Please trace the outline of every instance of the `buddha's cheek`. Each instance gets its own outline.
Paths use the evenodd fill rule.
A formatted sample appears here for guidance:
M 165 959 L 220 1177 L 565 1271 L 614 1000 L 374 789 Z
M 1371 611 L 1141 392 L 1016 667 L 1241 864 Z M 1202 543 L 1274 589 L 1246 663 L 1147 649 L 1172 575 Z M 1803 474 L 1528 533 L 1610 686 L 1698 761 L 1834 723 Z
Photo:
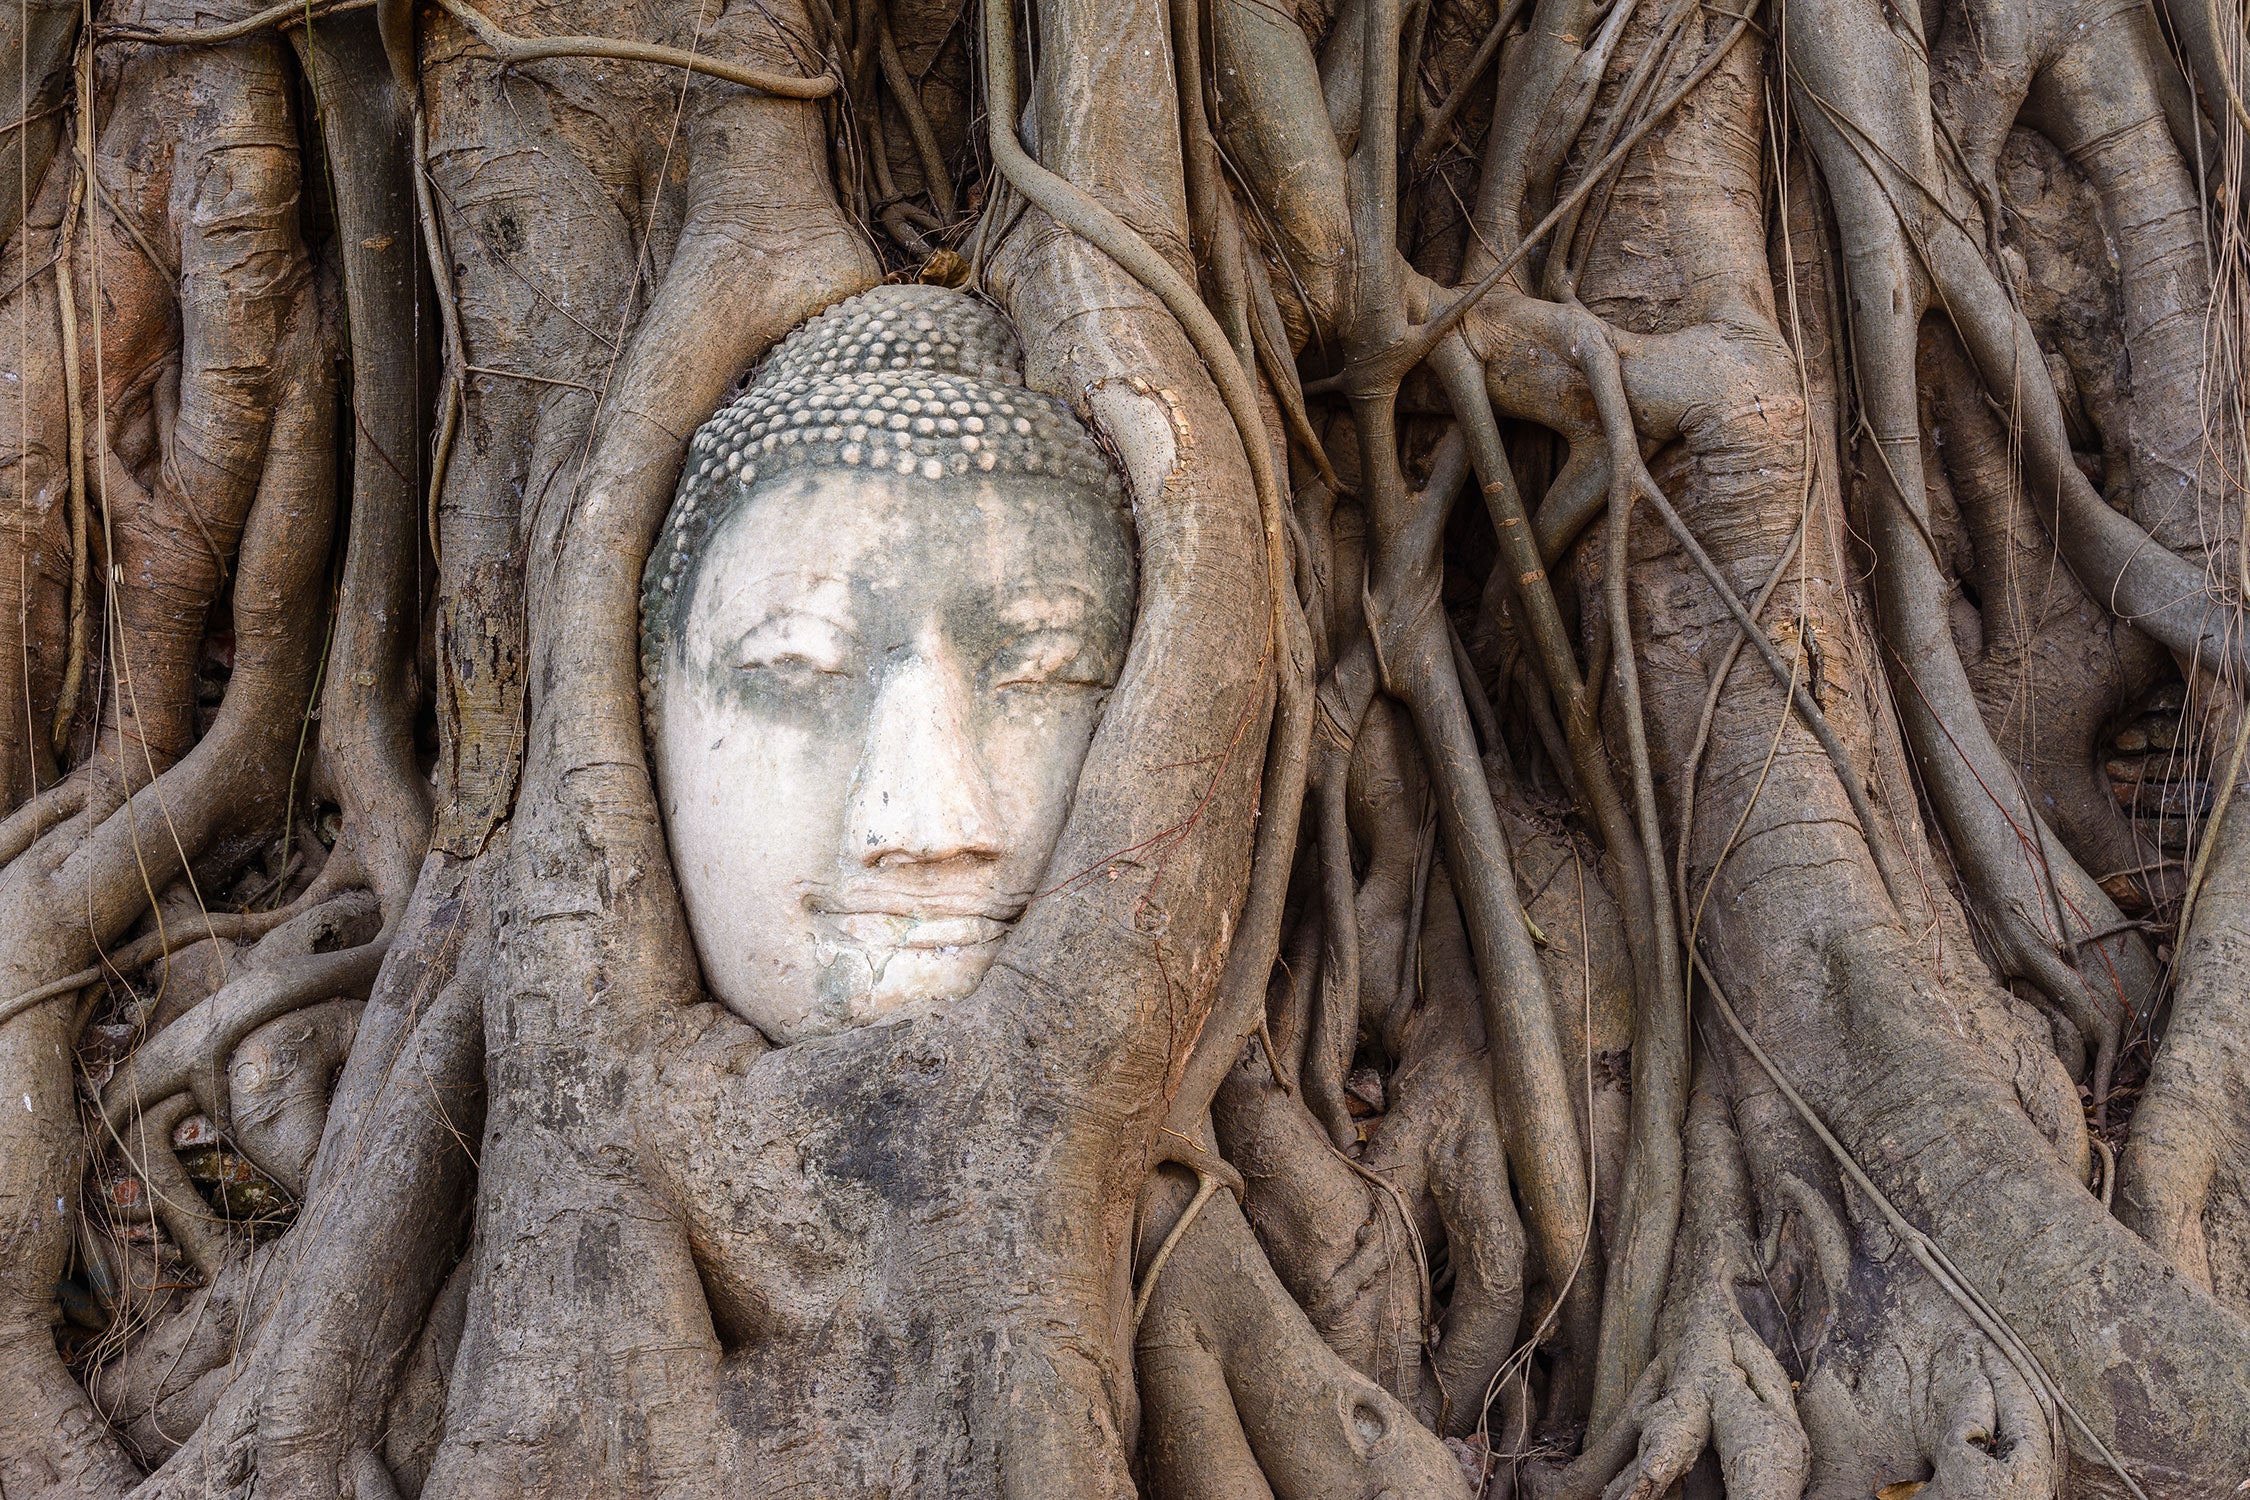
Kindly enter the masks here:
M 771 1032 L 809 994 L 818 960 L 806 895 L 833 878 L 840 835 L 838 816 L 850 774 L 850 759 L 806 726 L 748 716 L 741 707 L 683 694 L 680 702 L 667 704 L 666 731 L 658 760 L 663 806 L 684 902 L 711 989 L 729 1008 Z
M 998 716 L 985 733 L 984 753 L 1000 806 L 1010 809 L 1010 865 L 1021 865 L 1024 880 L 1035 880 L 1045 868 L 1068 813 L 1081 766 L 1105 696 L 1091 691 L 1052 691 L 1012 707 Z

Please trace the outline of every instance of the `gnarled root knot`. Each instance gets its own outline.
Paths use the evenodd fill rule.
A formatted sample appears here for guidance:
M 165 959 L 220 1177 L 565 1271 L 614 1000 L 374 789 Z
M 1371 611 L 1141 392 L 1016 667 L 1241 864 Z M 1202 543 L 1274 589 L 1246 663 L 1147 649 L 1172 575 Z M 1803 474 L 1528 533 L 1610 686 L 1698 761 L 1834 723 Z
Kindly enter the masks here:
M 1182 1235 L 1156 1280 L 1137 1340 L 1146 1414 L 1149 1491 L 1164 1500 L 1194 1497 L 1390 1495 L 1402 1500 L 1468 1500 L 1467 1480 L 1453 1455 L 1403 1404 L 1330 1351 L 1279 1282 L 1231 1194 L 1214 1194 Z
M 1675 1250 L 1660 1348 L 1637 1382 L 1627 1407 L 1566 1469 L 1532 1469 L 1527 1476 L 1536 1500 L 1654 1500 L 1683 1478 L 1707 1446 L 1716 1452 L 1729 1500 L 1797 1500 L 1809 1478 L 1811 1449 L 1793 1402 L 1792 1381 L 1740 1308 L 1737 1288 L 1760 1283 L 1758 1252 L 1745 1231 L 1753 1212 L 1741 1152 L 1713 1068 L 1704 1066 L 1691 1099 L 1685 1133 L 1688 1208 Z

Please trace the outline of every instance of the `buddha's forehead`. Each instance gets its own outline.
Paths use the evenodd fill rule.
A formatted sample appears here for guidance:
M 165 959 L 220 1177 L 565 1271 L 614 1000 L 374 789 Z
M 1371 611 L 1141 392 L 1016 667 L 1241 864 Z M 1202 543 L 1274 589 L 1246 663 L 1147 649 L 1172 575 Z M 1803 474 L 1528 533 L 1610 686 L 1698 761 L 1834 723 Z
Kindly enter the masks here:
M 1122 619 L 1130 610 L 1134 579 L 1125 519 L 1106 499 L 1073 486 L 1014 475 L 928 482 L 913 478 L 830 472 L 801 474 L 751 495 L 716 529 L 690 582 L 689 617 L 702 620 L 793 609 L 849 618 L 876 608 L 930 606 L 953 599 L 981 608 L 1008 622 L 1028 626 L 1077 623 L 1092 615 Z
M 1133 589 L 1131 526 L 1120 476 L 1093 436 L 1063 402 L 1024 385 L 1014 335 L 996 309 L 964 293 L 925 287 L 882 287 L 848 300 L 806 322 L 771 353 L 741 396 L 700 427 L 689 446 L 675 501 L 643 571 L 643 691 L 660 681 L 668 652 L 685 643 L 687 622 L 795 587 L 800 594 L 841 587 L 856 600 L 984 600 L 1011 612 L 1081 594 L 1102 613 L 1129 622 Z

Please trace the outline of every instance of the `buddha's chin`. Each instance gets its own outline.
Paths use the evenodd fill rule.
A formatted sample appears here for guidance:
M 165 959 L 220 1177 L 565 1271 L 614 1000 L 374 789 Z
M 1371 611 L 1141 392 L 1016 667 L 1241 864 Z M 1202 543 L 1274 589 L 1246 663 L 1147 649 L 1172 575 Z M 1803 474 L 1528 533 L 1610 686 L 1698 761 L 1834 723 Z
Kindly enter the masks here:
M 785 1017 L 775 1016 L 764 1027 L 785 1045 L 934 1011 L 972 994 L 998 954 L 1006 933 L 1004 928 L 975 941 L 905 946 L 839 941 L 821 943 L 817 1001 L 809 1007 Z

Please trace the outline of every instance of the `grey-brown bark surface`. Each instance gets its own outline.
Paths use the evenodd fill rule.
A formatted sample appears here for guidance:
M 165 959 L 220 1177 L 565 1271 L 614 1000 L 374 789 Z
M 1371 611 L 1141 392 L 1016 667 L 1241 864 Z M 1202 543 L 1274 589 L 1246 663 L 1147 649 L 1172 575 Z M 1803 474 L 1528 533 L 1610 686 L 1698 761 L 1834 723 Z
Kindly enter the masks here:
M 2243 22 L 2238 8 L 2020 0 L 1722 5 L 1685 0 L 1035 0 L 713 3 L 124 0 L 10 12 L 0 353 L 0 984 L 0 1494 L 19 1496 L 1367 1495 L 1744 1496 L 2235 1494 L 2250 1474 L 2250 850 L 2242 639 Z M 977 993 L 940 1014 L 779 1047 L 704 992 L 651 783 L 639 680 L 641 573 L 696 430 L 793 326 L 886 278 L 970 286 L 1014 320 L 1030 384 L 1064 401 L 1106 444 L 1133 501 L 1140 606 L 1048 876 Z

